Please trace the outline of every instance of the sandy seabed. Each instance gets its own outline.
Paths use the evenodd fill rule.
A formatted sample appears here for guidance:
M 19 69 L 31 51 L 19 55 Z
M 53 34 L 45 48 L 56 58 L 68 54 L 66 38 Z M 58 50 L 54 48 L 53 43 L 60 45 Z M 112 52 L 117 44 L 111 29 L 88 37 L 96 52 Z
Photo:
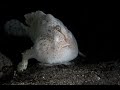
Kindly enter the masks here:
M 37 63 L 34 64 L 30 63 L 27 69 L 21 73 L 14 72 L 14 75 L 11 81 L 7 83 L 3 83 L 2 85 L 120 85 L 120 64 L 116 62 L 111 61 L 106 63 L 104 62 L 93 64 L 87 63 L 83 63 L 79 62 L 79 58 L 74 64 L 66 66 L 65 65 L 51 66 L 53 67 L 47 66 L 41 66 Z

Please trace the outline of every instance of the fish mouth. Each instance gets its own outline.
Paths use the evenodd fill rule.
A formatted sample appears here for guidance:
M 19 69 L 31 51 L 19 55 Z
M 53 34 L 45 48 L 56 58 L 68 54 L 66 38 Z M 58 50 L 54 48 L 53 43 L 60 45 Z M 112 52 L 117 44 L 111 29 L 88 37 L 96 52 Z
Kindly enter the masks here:
M 64 48 L 69 46 L 71 45 L 67 42 L 67 38 L 66 37 L 61 30 L 56 30 L 59 32 L 64 36 L 64 41 L 65 39 L 66 44 L 61 47 Z
M 64 36 L 65 41 L 67 42 L 67 39 L 63 32 L 61 31 L 61 27 L 58 25 L 57 24 L 54 28 L 54 30 L 58 31 L 60 33 Z
M 62 48 L 64 48 L 70 46 L 70 44 L 69 44 L 62 46 Z

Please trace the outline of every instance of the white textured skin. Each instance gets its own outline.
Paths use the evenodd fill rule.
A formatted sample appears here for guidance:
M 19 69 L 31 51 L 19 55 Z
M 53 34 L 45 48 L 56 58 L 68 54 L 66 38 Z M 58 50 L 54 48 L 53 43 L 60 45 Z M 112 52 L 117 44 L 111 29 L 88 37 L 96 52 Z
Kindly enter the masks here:
M 61 21 L 57 19 L 53 16 L 50 14 L 46 14 L 41 11 L 37 11 L 25 15 L 26 20 L 26 24 L 28 24 L 28 26 L 24 26 L 23 24 L 23 27 L 25 30 L 27 34 L 31 39 L 33 41 L 34 45 L 31 49 L 27 50 L 23 53 L 23 57 L 22 62 L 19 63 L 18 67 L 18 71 L 22 71 L 26 69 L 28 64 L 28 60 L 31 58 L 35 58 L 36 59 L 42 63 L 47 64 L 62 64 L 70 61 L 77 57 L 78 53 L 78 48 L 77 43 L 74 37 L 70 31 L 65 27 Z

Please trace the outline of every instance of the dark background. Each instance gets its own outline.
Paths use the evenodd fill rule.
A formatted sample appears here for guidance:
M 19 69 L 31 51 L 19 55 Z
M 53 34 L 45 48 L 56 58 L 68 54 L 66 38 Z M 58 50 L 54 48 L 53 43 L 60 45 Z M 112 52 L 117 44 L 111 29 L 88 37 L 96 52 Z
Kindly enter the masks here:
M 110 7 L 102 7 L 102 6 L 98 8 L 94 7 L 95 8 L 84 7 L 80 5 L 77 1 L 76 3 L 72 2 L 72 5 L 69 1 L 67 4 L 58 2 L 54 3 L 47 2 L 39 5 L 35 5 L 37 4 L 26 6 L 28 5 L 19 5 L 19 3 L 16 5 L 12 4 L 5 4 L 1 5 L 0 10 L 0 51 L 9 57 L 15 59 L 17 59 L 18 56 L 21 56 L 21 54 L 19 54 L 28 48 L 29 48 L 33 45 L 30 39 L 24 37 L 22 38 L 10 36 L 6 35 L 4 32 L 3 26 L 6 21 L 12 19 L 17 19 L 23 22 L 24 22 L 24 14 L 38 10 L 40 10 L 46 13 L 50 13 L 62 21 L 67 28 L 73 33 L 78 43 L 80 51 L 86 55 L 87 56 L 86 60 L 91 62 L 92 61 L 104 61 L 115 60 L 119 58 L 119 52 L 120 54 L 118 40 L 119 40 L 117 37 L 118 34 L 116 33 L 119 33 L 114 30 L 113 21 L 115 16 L 114 12 L 114 8 Z

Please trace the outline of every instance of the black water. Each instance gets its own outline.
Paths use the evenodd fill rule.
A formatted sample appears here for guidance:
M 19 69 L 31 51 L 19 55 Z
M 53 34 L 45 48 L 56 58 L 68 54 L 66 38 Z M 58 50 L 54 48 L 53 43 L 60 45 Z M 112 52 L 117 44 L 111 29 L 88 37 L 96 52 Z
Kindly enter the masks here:
M 62 6 L 61 8 L 59 4 L 57 7 L 53 7 L 53 4 L 52 6 L 47 4 L 49 6 L 45 6 L 31 7 L 12 7 L 8 5 L 9 6 L 4 7 L 0 7 L 1 14 L 0 15 L 0 51 L 2 52 L 11 58 L 18 59 L 16 58 L 21 57 L 21 52 L 29 48 L 33 45 L 30 39 L 29 39 L 25 37 L 20 37 L 8 36 L 8 35 L 4 33 L 4 29 L 3 26 L 6 21 L 12 19 L 17 19 L 23 22 L 24 22 L 24 14 L 34 11 L 39 10 L 41 10 L 46 13 L 50 13 L 54 15 L 55 17 L 60 19 L 68 28 L 74 35 L 77 40 L 79 47 L 80 51 L 84 53 L 87 57 L 86 56 L 86 60 L 91 61 L 89 62 L 93 61 L 93 62 L 97 60 L 100 61 L 104 61 L 115 60 L 119 58 L 120 49 L 119 48 L 119 38 L 117 38 L 118 34 L 118 32 L 114 31 L 113 20 L 114 20 L 113 11 L 114 13 L 113 9 L 109 8 L 99 8 L 101 9 L 96 8 L 92 9 L 88 8 L 82 8 L 78 6 L 67 6 L 69 7 Z

